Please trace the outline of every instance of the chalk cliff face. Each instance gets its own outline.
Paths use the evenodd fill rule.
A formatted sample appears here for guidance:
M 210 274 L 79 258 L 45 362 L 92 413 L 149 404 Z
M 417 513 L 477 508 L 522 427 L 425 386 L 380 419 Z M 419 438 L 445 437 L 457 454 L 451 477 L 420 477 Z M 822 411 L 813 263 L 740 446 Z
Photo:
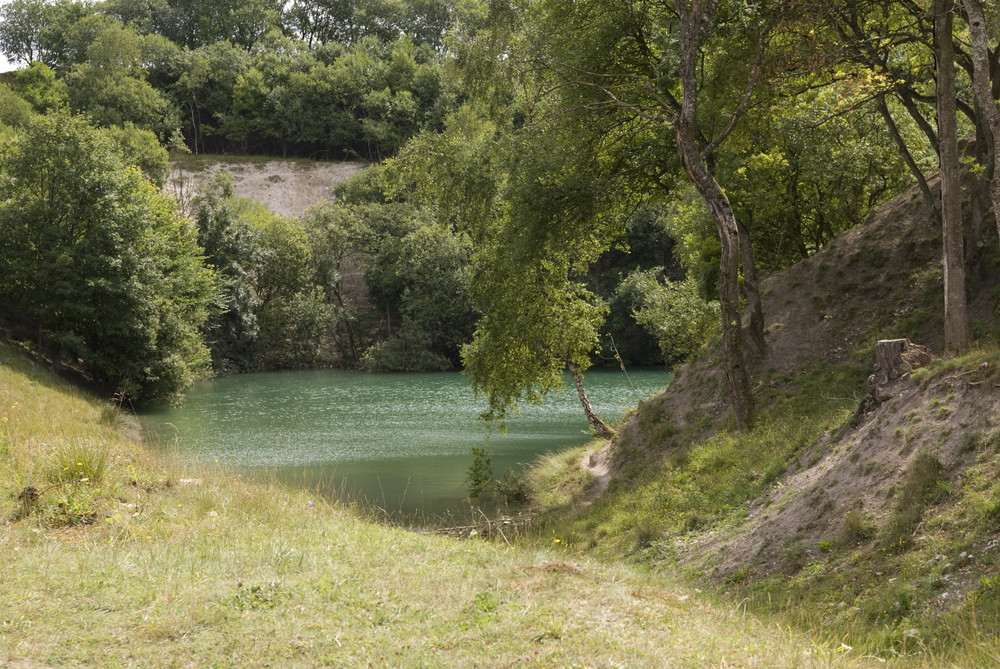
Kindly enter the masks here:
M 313 204 L 332 197 L 330 189 L 333 184 L 345 180 L 366 166 L 363 162 L 321 162 L 285 161 L 281 160 L 242 162 L 234 160 L 195 164 L 185 160 L 182 167 L 178 162 L 173 165 L 166 187 L 167 191 L 175 195 L 186 209 L 200 185 L 210 179 L 217 169 L 232 173 L 236 194 L 242 197 L 251 197 L 266 205 L 279 214 L 287 216 L 299 216 Z

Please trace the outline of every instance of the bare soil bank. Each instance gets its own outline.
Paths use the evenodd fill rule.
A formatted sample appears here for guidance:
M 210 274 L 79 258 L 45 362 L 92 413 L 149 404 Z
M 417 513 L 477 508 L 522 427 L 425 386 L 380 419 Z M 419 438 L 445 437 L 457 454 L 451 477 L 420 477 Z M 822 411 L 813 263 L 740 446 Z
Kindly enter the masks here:
M 362 162 L 322 162 L 246 159 L 202 159 L 187 158 L 174 162 L 166 187 L 167 191 L 173 193 L 186 208 L 200 185 L 208 181 L 218 169 L 232 174 L 237 195 L 252 198 L 264 204 L 277 213 L 286 216 L 300 216 L 315 203 L 332 198 L 331 186 L 352 176 L 367 165 Z

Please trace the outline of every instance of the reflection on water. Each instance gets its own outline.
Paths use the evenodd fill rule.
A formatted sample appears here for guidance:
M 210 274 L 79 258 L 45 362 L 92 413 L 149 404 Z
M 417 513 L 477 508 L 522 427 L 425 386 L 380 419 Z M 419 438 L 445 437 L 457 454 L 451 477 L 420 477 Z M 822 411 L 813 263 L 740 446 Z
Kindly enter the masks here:
M 176 449 L 183 457 L 222 464 L 245 471 L 273 473 L 283 480 L 329 492 L 342 491 L 358 494 L 386 510 L 435 515 L 466 505 L 465 474 L 471 461 L 471 447 L 488 446 L 495 474 L 531 462 L 537 455 L 587 442 L 589 430 L 575 392 L 568 391 L 549 400 L 543 407 L 531 407 L 509 422 L 506 434 L 498 434 L 476 418 L 485 404 L 472 398 L 467 377 L 457 373 L 413 374 L 375 374 L 326 370 L 232 376 L 200 384 L 189 392 L 184 406 L 146 412 L 142 418 L 149 442 Z M 616 420 L 635 403 L 635 393 L 622 371 L 591 370 L 586 376 L 587 389 L 596 411 L 607 420 Z M 666 370 L 631 371 L 629 376 L 640 399 L 646 399 L 665 387 L 670 378 Z

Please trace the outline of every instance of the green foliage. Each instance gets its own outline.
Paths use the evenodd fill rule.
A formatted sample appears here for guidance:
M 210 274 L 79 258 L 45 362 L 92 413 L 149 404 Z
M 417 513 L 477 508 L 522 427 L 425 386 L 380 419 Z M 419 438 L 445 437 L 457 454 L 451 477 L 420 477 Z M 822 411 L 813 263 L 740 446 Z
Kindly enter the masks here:
M 337 204 L 344 205 L 388 204 L 387 199 L 383 191 L 383 183 L 386 164 L 392 164 L 391 160 L 384 163 L 377 163 L 369 166 L 348 178 L 333 185 L 331 189 Z
M 700 350 L 718 329 L 719 321 L 718 303 L 704 301 L 694 280 L 690 277 L 681 282 L 661 281 L 662 267 L 644 271 L 638 271 L 628 276 L 619 287 L 619 293 L 633 305 L 633 315 L 638 323 L 657 338 L 664 355 L 669 360 L 680 360 Z
M 32 105 L 36 112 L 43 113 L 64 109 L 69 106 L 69 96 L 68 87 L 64 81 L 57 78 L 55 71 L 39 61 L 34 61 L 27 67 L 17 71 L 14 80 L 14 88 L 19 95 Z
M 199 333 L 215 290 L 214 274 L 204 266 L 193 228 L 177 212 L 171 199 L 154 187 L 137 169 L 127 167 L 112 141 L 78 117 L 58 114 L 37 118 L 25 132 L 4 147 L 0 183 L 8 196 L 0 205 L 0 293 L 9 310 L 37 333 L 37 341 L 50 342 L 52 359 L 57 365 L 67 352 L 82 359 L 96 379 L 137 399 L 173 398 L 203 372 L 208 355 Z
M 327 302 L 323 290 L 317 287 L 307 288 L 303 287 L 278 298 L 274 298 L 261 302 L 257 315 L 260 329 L 254 352 L 255 364 L 265 369 L 278 369 L 321 364 L 327 360 L 327 331 L 334 317 L 334 310 Z M 266 284 L 262 282 L 258 284 L 259 289 L 279 289 L 285 287 L 280 284 Z
M 424 125 L 441 116 L 439 105 L 448 103 L 439 74 L 440 66 L 433 53 L 402 36 L 388 46 L 373 38 L 363 39 L 336 53 L 314 51 L 301 42 L 270 35 L 268 49 L 248 56 L 225 52 L 218 47 L 206 47 L 190 57 L 189 69 L 180 79 L 192 119 L 189 134 L 195 135 L 195 144 L 212 143 L 238 147 L 240 151 L 264 150 L 285 154 L 290 150 L 312 154 L 318 151 L 381 157 L 392 154 Z M 225 79 L 215 74 L 217 60 L 223 60 Z
M 417 43 L 439 48 L 443 45 L 445 32 L 452 22 L 474 20 L 482 11 L 478 3 L 435 0 L 401 2 L 397 0 L 371 0 L 356 3 L 325 0 L 295 0 L 288 11 L 290 25 L 309 42 L 350 44 L 366 37 L 389 43 L 401 34 L 407 34 Z
M 872 206 L 898 193 L 909 183 L 910 177 L 896 147 L 884 133 L 882 119 L 871 105 L 832 118 L 827 114 L 838 89 L 827 88 L 773 104 L 766 115 L 756 115 L 734 139 L 733 170 L 728 179 L 728 193 L 740 221 L 750 229 L 760 265 L 769 269 L 779 269 L 810 256 L 842 232 L 861 223 Z
M 337 204 L 327 202 L 314 206 L 303 216 L 302 223 L 308 236 L 313 260 L 312 274 L 314 284 L 321 289 L 332 312 L 328 335 L 339 359 L 347 364 L 357 364 L 373 336 L 375 314 L 358 290 L 351 278 L 370 230 L 369 220 L 379 214 L 392 215 L 385 207 L 344 205 L 338 200 Z
M 6 83 L 0 82 L 0 124 L 17 128 L 27 126 L 34 115 L 32 106 L 20 96 L 13 91 Z
M 482 448 L 472 447 L 473 460 L 468 469 L 466 477 L 468 493 L 471 499 L 476 499 L 483 493 L 488 491 L 492 485 L 493 481 L 493 473 L 490 456 L 486 448 Z
M 663 216 L 665 228 L 676 242 L 675 254 L 681 265 L 695 282 L 703 299 L 709 300 L 716 299 L 719 268 L 720 244 L 714 223 L 705 205 L 692 187 L 688 186 L 675 190 L 666 204 Z
M 204 334 L 212 356 L 213 367 L 220 372 L 228 370 L 245 371 L 256 367 L 253 350 L 259 333 L 258 310 L 260 301 L 254 281 L 253 274 L 262 254 L 255 231 L 239 214 L 231 179 L 220 172 L 199 196 L 196 213 L 199 244 L 204 248 L 206 263 L 217 271 L 220 278 L 220 292 L 212 306 L 210 317 L 205 325 Z
M 501 499 L 507 504 L 518 505 L 527 503 L 531 498 L 533 491 L 533 485 L 526 472 L 506 469 L 499 479 L 494 479 L 494 474 L 489 453 L 486 447 L 480 448 L 472 447 L 473 460 L 467 471 L 466 478 L 467 489 L 470 499 L 474 500 L 485 494 L 496 496 Z
M 941 502 L 949 496 L 950 490 L 942 478 L 943 467 L 938 459 L 928 452 L 921 452 L 916 455 L 907 468 L 903 482 L 895 503 L 893 512 L 882 529 L 880 541 L 887 550 L 901 552 L 910 546 L 913 532 L 922 518 L 928 505 Z
M 206 251 L 206 260 L 219 270 L 224 280 L 223 289 L 206 329 L 206 337 L 213 352 L 213 363 L 219 371 L 286 368 L 320 363 L 328 358 L 328 332 L 335 317 L 334 307 L 329 303 L 324 286 L 314 284 L 314 264 L 309 234 L 296 220 L 277 215 L 258 203 L 236 197 L 229 174 L 220 171 L 198 199 L 197 217 L 200 240 Z
M 448 368 L 457 363 L 460 349 L 471 336 L 474 316 L 468 298 L 469 264 L 471 253 L 471 243 L 466 235 L 453 233 L 439 225 L 425 224 L 416 228 L 400 238 L 385 238 L 365 273 L 366 283 L 380 309 L 400 314 L 402 321 L 396 332 L 390 331 L 387 340 L 367 352 L 365 363 L 368 367 L 385 371 L 426 371 Z
M 364 369 L 374 372 L 417 372 L 444 371 L 452 368 L 453 364 L 449 358 L 437 353 L 432 350 L 434 343 L 432 335 L 410 319 L 404 317 L 403 321 L 387 339 L 372 344 L 361 357 L 360 362 Z
M 477 250 L 473 258 L 472 303 L 481 314 L 472 343 L 463 348 L 463 360 L 477 393 L 483 393 L 489 402 L 484 418 L 501 419 L 522 401 L 537 403 L 548 393 L 563 388 L 563 372 L 570 362 L 583 372 L 591 365 L 590 354 L 596 350 L 608 305 L 584 284 L 584 273 L 613 239 L 623 234 L 623 220 L 616 215 L 614 195 L 605 189 L 603 166 L 585 136 L 575 136 L 563 127 L 546 134 L 539 128 L 532 128 L 509 138 L 502 158 L 510 161 L 508 174 L 494 173 L 499 203 L 479 209 L 493 214 L 484 220 L 468 221 Z M 586 158 L 572 162 L 565 159 L 569 152 Z M 486 202 L 493 201 L 489 191 Z
M 5 3 L 0 13 L 0 49 L 11 62 L 22 62 L 27 64 L 40 58 L 42 54 L 42 35 L 47 22 L 46 0 L 13 0 Z
M 525 472 L 508 469 L 494 482 L 493 491 L 508 504 L 518 505 L 527 503 L 532 497 L 533 489 L 531 481 Z
M 169 154 L 160 144 L 155 135 L 148 130 L 142 129 L 130 122 L 126 122 L 123 126 L 112 126 L 106 129 L 106 135 L 114 141 L 125 162 L 139 167 L 148 178 L 159 187 L 163 187 L 170 170 Z
M 76 64 L 66 76 L 70 94 L 70 103 L 74 110 L 86 112 L 98 124 L 108 126 L 132 123 L 144 129 L 159 133 L 172 129 L 173 122 L 169 117 L 170 107 L 165 95 L 146 81 L 145 72 L 141 67 L 142 55 L 139 36 L 132 30 L 111 24 L 101 31 L 87 47 L 87 61 Z

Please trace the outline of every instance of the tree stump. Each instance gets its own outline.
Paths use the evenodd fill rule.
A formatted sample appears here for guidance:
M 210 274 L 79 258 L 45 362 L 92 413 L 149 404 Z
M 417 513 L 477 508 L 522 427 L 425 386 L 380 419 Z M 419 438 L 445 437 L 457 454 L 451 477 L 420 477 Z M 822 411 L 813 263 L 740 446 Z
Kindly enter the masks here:
M 876 356 L 875 373 L 868 378 L 869 397 L 874 399 L 877 405 L 893 397 L 886 391 L 886 386 L 917 368 L 926 364 L 935 357 L 926 347 L 914 344 L 907 339 L 879 340 L 876 345 Z
M 926 347 L 914 344 L 907 339 L 879 340 L 876 345 L 876 358 L 875 373 L 868 377 L 868 393 L 860 402 L 849 424 L 855 427 L 863 416 L 893 396 L 887 387 L 893 382 L 932 360 L 934 356 Z

